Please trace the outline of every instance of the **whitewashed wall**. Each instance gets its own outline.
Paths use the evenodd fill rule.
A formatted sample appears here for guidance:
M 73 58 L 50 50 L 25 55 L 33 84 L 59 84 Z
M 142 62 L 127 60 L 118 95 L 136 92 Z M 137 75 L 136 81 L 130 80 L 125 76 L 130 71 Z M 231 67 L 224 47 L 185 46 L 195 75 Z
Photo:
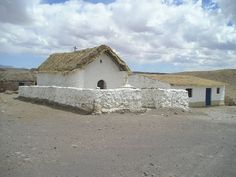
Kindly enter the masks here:
M 138 74 L 133 74 L 128 77 L 128 83 L 133 86 L 137 88 L 171 88 L 170 84 L 162 82 L 158 80 L 149 78 Z
M 145 89 L 141 89 L 142 99 L 142 103 L 143 107 L 148 108 L 155 108 L 155 103 L 156 99 L 155 101 L 156 96 L 154 95 L 158 94 L 158 88 L 153 89 L 151 88 L 147 89 L 149 88 L 143 88 Z
M 44 86 L 23 86 L 19 88 L 19 96 L 22 97 L 42 100 L 46 100 L 60 104 L 79 108 L 88 112 L 95 112 L 99 113 L 104 112 L 109 112 L 124 111 L 137 112 L 142 111 L 141 94 L 140 89 L 132 89 L 128 88 L 114 89 L 103 90 L 97 89 L 88 89 L 74 88 L 62 87 L 50 86 L 52 87 Z
M 96 88 L 99 80 L 104 80 L 108 89 L 110 89 L 119 88 L 125 84 L 125 79 L 127 78 L 127 74 L 129 74 L 125 71 L 120 71 L 117 65 L 113 62 L 111 58 L 105 54 L 104 54 L 99 57 L 93 62 L 86 66 L 84 72 L 84 88 Z M 102 63 L 100 63 L 100 60 L 102 60 Z
M 158 89 L 158 94 L 155 95 L 155 107 L 157 108 L 161 107 L 176 108 L 180 108 L 186 110 L 190 109 L 189 108 L 189 101 L 188 94 L 186 90 L 178 89 Z
M 84 86 L 84 71 L 82 70 L 76 70 L 74 71 L 66 74 L 60 73 L 38 73 L 37 76 L 37 85 L 42 86 L 55 86 L 68 87 L 72 87 L 83 88 Z
M 96 91 L 95 108 L 96 112 L 113 112 L 125 110 L 133 112 L 139 112 L 143 110 L 142 108 L 141 95 L 141 90 L 139 89 L 125 88 L 119 88 L 121 89 L 117 89 L 101 90 L 97 89 Z
M 189 102 L 187 91 L 179 89 L 161 89 L 155 88 L 153 89 L 141 89 L 142 97 L 142 103 L 143 107 L 150 108 L 170 107 L 177 108 L 181 108 L 187 110 L 188 110 Z
M 193 97 L 189 98 L 189 102 L 192 103 L 198 103 L 202 102 L 203 104 L 204 105 L 206 97 L 206 88 L 212 88 L 211 100 L 214 101 L 220 101 L 224 102 L 225 94 L 225 88 L 224 86 L 218 87 L 198 87 L 194 86 L 196 87 L 190 86 L 176 86 L 172 88 L 179 89 L 183 89 L 192 88 L 192 96 Z M 217 88 L 220 88 L 220 92 L 218 95 L 217 92 Z
M 220 92 L 218 95 L 217 92 L 217 87 L 215 87 L 212 88 L 212 99 L 215 100 L 219 100 L 224 101 L 225 97 L 225 86 L 221 86 L 221 87 L 218 87 L 219 89 L 220 88 Z

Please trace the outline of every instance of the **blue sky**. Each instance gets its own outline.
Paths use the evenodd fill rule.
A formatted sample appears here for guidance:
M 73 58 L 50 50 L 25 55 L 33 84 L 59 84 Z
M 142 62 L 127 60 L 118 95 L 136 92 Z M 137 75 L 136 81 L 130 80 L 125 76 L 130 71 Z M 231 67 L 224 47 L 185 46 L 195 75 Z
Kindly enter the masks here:
M 227 1 L 219 0 L 154 0 L 150 1 L 142 0 L 138 1 L 126 0 L 68 0 L 65 4 L 63 0 L 23 0 L 10 3 L 6 0 L 2 0 L 0 18 L 0 65 L 4 65 L 25 68 L 33 68 L 37 67 L 51 54 L 57 52 L 70 52 L 75 44 L 80 49 L 91 47 L 103 44 L 110 45 L 128 64 L 132 70 L 139 71 L 162 72 L 175 72 L 189 70 L 208 70 L 228 68 L 236 68 L 236 29 L 235 25 L 236 17 L 236 2 L 232 0 Z

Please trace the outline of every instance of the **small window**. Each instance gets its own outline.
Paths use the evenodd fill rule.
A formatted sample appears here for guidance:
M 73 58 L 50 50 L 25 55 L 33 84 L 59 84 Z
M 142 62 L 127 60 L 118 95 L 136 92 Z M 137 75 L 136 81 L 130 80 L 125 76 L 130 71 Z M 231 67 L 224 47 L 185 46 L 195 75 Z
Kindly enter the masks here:
M 23 82 L 19 82 L 18 86 L 19 85 L 20 86 L 24 86 L 26 84 Z
M 191 98 L 192 96 L 192 88 L 187 88 L 186 90 L 188 93 L 188 97 Z
M 100 63 L 104 62 L 102 60 L 102 59 L 100 59 Z
M 220 88 L 217 88 L 217 94 L 220 94 Z

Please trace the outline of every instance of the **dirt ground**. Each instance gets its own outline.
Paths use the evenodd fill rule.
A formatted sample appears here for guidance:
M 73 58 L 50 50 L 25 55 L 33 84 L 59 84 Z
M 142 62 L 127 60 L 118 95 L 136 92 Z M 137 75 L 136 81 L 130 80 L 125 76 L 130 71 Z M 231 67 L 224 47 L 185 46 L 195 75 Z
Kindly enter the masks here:
M 82 115 L 66 111 L 51 108 L 47 106 L 35 104 L 18 100 L 16 94 L 11 95 L 0 93 L 0 177 L 96 177 L 206 177 L 236 177 L 236 107 L 218 107 L 193 109 L 189 112 L 183 112 L 179 110 L 170 110 L 166 109 L 158 110 L 151 110 L 143 114 L 130 114 Z

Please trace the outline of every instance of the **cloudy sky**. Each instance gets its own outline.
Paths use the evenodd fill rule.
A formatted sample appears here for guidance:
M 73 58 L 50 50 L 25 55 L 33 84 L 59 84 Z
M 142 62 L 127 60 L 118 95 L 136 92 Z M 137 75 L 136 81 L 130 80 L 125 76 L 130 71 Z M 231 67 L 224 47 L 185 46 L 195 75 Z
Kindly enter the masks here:
M 132 70 L 140 71 L 161 72 L 171 72 L 191 70 L 207 70 L 227 68 L 236 68 L 236 0 L 121 0 L 8 0 L 0 0 L 0 65 L 6 65 L 29 68 L 36 67 L 48 57 L 49 53 L 71 51 L 74 45 L 80 49 L 97 46 L 103 44 L 110 45 L 128 64 Z

